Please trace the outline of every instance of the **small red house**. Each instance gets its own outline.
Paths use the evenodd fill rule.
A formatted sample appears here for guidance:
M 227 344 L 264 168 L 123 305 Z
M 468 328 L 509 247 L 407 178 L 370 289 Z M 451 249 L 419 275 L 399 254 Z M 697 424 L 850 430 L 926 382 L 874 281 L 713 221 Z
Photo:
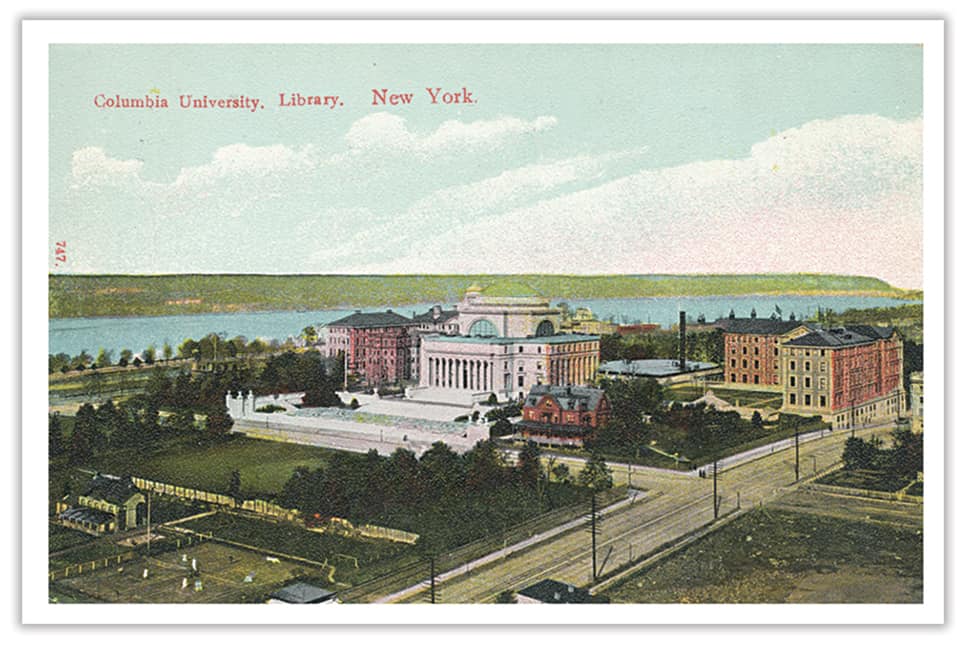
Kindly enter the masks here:
M 545 444 L 564 445 L 581 445 L 597 428 L 602 427 L 610 418 L 610 405 L 603 391 L 595 388 L 568 386 L 536 385 L 531 388 L 523 406 L 521 421 L 516 425 L 517 436 Z

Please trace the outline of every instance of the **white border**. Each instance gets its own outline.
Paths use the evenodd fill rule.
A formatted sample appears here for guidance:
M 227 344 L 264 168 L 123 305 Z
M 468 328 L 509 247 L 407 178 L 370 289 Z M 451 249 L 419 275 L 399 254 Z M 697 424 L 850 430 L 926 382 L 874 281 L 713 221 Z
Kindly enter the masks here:
M 31 529 L 46 528 L 46 470 L 41 468 L 47 438 L 34 419 L 23 434 L 23 519 L 22 620 L 27 623 L 322 623 L 326 624 L 637 623 L 731 624 L 744 623 L 939 623 L 943 621 L 943 315 L 944 311 L 943 74 L 943 21 L 473 21 L 162 21 L 26 21 L 22 24 L 23 48 L 22 145 L 23 265 L 23 413 L 46 410 L 47 378 L 40 350 L 47 348 L 48 80 L 47 52 L 50 43 L 711 43 L 924 43 L 924 215 L 925 373 L 929 396 L 926 412 L 926 473 L 924 600 L 922 605 L 607 605 L 600 606 L 502 605 L 395 606 L 347 605 L 304 607 L 275 605 L 47 605 L 46 540 Z

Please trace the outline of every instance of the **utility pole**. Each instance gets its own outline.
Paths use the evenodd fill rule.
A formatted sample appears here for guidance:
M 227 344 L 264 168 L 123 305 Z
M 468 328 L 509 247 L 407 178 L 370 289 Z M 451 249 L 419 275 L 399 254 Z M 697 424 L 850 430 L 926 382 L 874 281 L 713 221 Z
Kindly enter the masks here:
M 800 475 L 799 470 L 799 432 L 796 430 L 794 438 L 795 440 L 795 482 L 797 483 Z
M 149 488 L 148 492 L 147 503 L 147 511 L 146 534 L 146 546 L 147 552 L 150 556 L 151 528 L 151 491 Z
M 433 554 L 430 558 L 430 573 L 431 577 L 430 582 L 430 603 L 435 605 L 436 601 L 436 583 L 435 560 Z
M 717 478 L 717 459 L 715 459 L 713 465 L 713 503 L 714 519 L 716 520 L 718 517 L 718 509 Z
M 588 530 L 591 534 L 592 554 L 592 580 L 595 584 L 598 576 L 597 569 L 596 537 L 598 532 L 596 525 L 598 515 L 596 505 L 595 490 L 591 488 L 591 507 L 590 520 Z

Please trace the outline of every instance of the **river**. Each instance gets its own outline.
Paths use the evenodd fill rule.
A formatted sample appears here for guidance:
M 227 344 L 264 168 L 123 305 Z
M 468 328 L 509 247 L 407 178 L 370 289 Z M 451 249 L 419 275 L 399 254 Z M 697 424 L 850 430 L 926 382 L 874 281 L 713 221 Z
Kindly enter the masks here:
M 323 324 L 351 314 L 353 310 L 315 310 L 178 315 L 174 316 L 79 318 L 52 319 L 49 323 L 49 353 L 67 353 L 73 357 L 84 350 L 96 357 L 99 347 L 113 351 L 112 358 L 117 361 L 121 349 L 132 349 L 136 354 L 153 344 L 160 350 L 166 342 L 175 348 L 186 338 L 198 339 L 212 332 L 228 337 L 243 336 L 250 340 L 256 338 L 285 340 L 289 336 L 298 336 L 305 326 Z M 761 318 L 769 316 L 779 308 L 786 319 L 792 311 L 800 319 L 812 315 L 820 308 L 841 312 L 851 308 L 885 307 L 915 302 L 883 297 L 850 296 L 756 295 L 722 295 L 699 297 L 657 297 L 626 299 L 579 299 L 565 300 L 573 307 L 588 307 L 601 319 L 613 318 L 618 323 L 643 321 L 667 327 L 677 322 L 679 309 L 685 310 L 692 319 L 703 314 L 709 322 L 734 310 L 737 317 L 749 317 L 753 308 Z M 415 304 L 392 308 L 396 312 L 408 316 L 428 310 L 432 304 Z M 565 299 L 550 299 L 555 304 Z

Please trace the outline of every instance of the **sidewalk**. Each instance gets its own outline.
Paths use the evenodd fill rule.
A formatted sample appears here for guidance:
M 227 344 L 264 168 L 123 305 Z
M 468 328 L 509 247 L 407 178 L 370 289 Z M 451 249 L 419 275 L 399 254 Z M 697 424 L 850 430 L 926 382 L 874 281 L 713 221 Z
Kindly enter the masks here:
M 438 575 L 436 580 L 439 584 L 447 581 L 515 553 L 587 523 L 586 518 L 582 516 L 566 523 L 502 549 L 489 554 Z M 429 588 L 429 584 L 427 580 L 374 601 L 377 604 L 393 603 L 419 593 Z M 625 506 L 631 505 L 639 498 L 646 495 L 645 491 L 631 490 L 626 498 L 600 510 L 601 514 L 606 515 Z

